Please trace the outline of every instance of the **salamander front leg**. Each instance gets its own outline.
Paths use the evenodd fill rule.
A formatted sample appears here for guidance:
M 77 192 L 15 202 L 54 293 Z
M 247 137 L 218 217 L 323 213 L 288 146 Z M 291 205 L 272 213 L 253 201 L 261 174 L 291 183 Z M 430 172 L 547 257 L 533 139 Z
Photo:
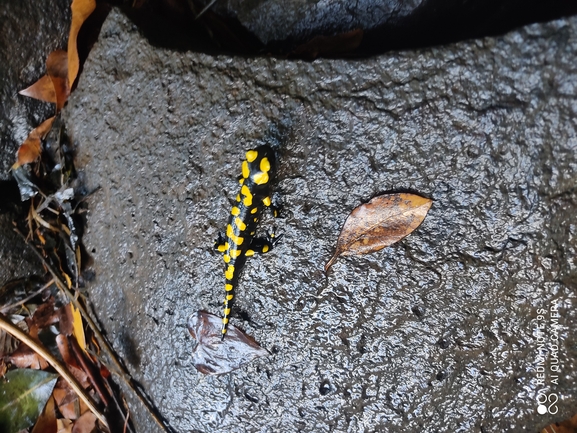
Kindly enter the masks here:
M 218 236 L 213 247 L 217 250 L 222 253 L 226 251 L 228 247 L 227 243 L 226 238 L 223 232 L 219 231 Z

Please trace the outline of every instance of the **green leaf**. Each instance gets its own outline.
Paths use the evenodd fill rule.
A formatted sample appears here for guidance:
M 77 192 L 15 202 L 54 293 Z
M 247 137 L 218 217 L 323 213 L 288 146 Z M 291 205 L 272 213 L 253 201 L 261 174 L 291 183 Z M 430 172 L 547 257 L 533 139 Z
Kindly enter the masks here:
M 8 372 L 0 383 L 0 431 L 7 433 L 14 433 L 26 428 L 34 424 L 38 418 L 51 394 L 56 382 L 58 375 L 39 370 L 23 369 L 17 369 Z

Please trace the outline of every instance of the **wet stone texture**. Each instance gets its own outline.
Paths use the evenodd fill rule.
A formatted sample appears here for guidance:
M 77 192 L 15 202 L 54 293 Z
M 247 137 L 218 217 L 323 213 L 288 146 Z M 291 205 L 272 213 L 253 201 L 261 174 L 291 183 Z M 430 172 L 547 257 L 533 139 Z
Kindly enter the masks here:
M 172 425 L 178 432 L 384 432 L 533 431 L 573 415 L 577 388 L 577 347 L 571 344 L 575 329 L 577 169 L 576 149 L 577 17 L 528 27 L 506 35 L 413 52 L 399 52 L 360 61 L 322 60 L 311 63 L 263 58 L 229 58 L 151 48 L 124 16 L 111 12 L 65 114 L 89 186 L 102 188 L 89 198 L 87 249 L 92 252 L 96 276 L 89 288 L 90 298 L 114 346 Z M 225 264 L 212 247 L 218 231 L 225 227 L 245 150 L 267 142 L 279 145 L 281 162 L 278 186 L 284 197 L 285 219 L 264 218 L 262 231 L 275 225 L 286 237 L 271 253 L 247 261 L 231 318 L 272 353 L 237 371 L 220 377 L 204 377 L 190 365 L 193 342 L 186 329 L 187 318 L 199 309 L 221 314 Z M 326 278 L 322 271 L 348 213 L 360 203 L 386 190 L 414 190 L 435 199 L 423 226 L 399 244 L 369 256 L 339 259 Z M 538 393 L 558 397 L 557 415 L 538 415 Z M 139 431 L 158 431 L 140 409 L 134 415 Z M 557 306 L 560 318 L 551 316 L 551 305 Z M 549 369 L 559 359 L 559 372 Z

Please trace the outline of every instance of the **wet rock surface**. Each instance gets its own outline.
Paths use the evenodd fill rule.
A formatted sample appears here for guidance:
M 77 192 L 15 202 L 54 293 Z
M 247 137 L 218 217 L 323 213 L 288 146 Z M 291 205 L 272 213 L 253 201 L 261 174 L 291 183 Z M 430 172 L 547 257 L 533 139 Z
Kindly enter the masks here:
M 113 345 L 177 431 L 302 431 L 306 432 L 407 431 L 533 431 L 573 415 L 577 378 L 577 349 L 570 343 L 575 327 L 577 171 L 575 116 L 577 18 L 526 27 L 508 35 L 413 52 L 400 52 L 361 61 L 290 61 L 220 57 L 151 48 L 126 18 L 114 10 L 106 21 L 66 112 L 69 130 L 78 146 L 77 167 L 83 167 L 89 187 L 102 187 L 90 197 L 86 245 L 94 259 L 95 278 L 88 290 Z M 271 253 L 247 261 L 231 319 L 272 353 L 232 373 L 218 377 L 203 377 L 191 365 L 192 340 L 185 327 L 189 316 L 200 309 L 221 314 L 224 263 L 212 247 L 218 231 L 225 227 L 245 149 L 269 142 L 280 148 L 279 188 L 285 201 L 284 219 L 264 218 L 262 231 L 275 225 L 286 237 Z M 339 259 L 326 278 L 322 271 L 348 213 L 361 202 L 387 190 L 413 190 L 435 199 L 424 224 L 401 243 L 369 256 Z M 557 415 L 539 415 L 536 397 L 540 393 L 558 395 Z M 134 414 L 139 431 L 158 431 L 138 408 Z M 560 371 L 551 371 L 557 355 Z

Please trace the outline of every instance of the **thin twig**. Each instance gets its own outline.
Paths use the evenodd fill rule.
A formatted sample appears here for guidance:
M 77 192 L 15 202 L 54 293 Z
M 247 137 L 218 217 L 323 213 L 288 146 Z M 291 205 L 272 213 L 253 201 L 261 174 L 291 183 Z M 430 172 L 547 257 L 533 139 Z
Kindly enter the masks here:
M 200 13 L 196 16 L 195 20 L 199 19 L 203 14 L 215 4 L 217 0 L 212 0 L 209 4 L 202 9 Z
M 32 339 L 24 332 L 0 315 L 0 327 L 8 333 L 21 341 L 50 364 L 70 385 L 80 398 L 81 398 L 91 411 L 106 428 L 109 429 L 106 419 L 98 409 L 92 399 L 85 391 L 76 379 L 67 369 L 63 364 L 59 361 L 46 349 L 41 345 Z
M 58 288 L 64 292 L 74 306 L 80 311 L 101 347 L 113 363 L 116 369 L 110 369 L 110 371 L 117 374 L 134 392 L 154 420 L 165 432 L 170 433 L 175 431 L 160 418 L 155 407 L 124 366 L 116 357 L 112 348 L 86 310 L 83 304 L 72 293 L 54 268 L 34 245 L 28 242 L 27 238 L 14 226 L 14 231 L 18 234 L 39 258 L 42 263 L 52 276 Z

